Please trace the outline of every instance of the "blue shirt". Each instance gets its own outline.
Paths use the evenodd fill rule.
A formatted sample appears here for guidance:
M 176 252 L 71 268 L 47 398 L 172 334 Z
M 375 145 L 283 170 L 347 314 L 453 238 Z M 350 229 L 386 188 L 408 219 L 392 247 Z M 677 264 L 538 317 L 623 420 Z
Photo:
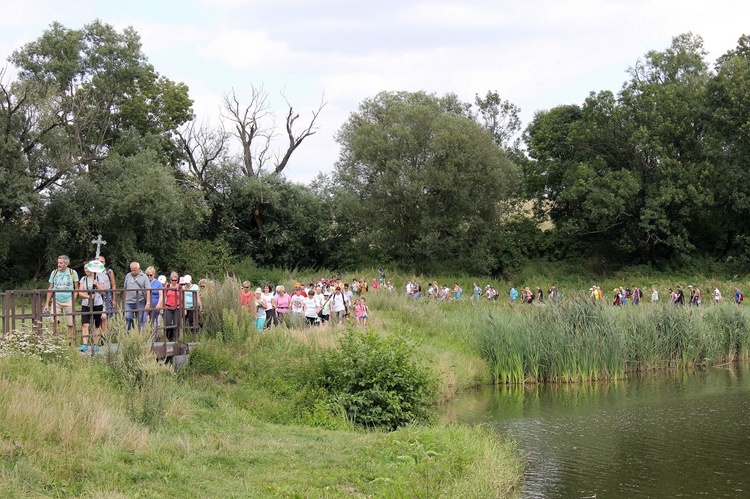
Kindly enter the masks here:
M 64 271 L 57 269 L 50 274 L 49 283 L 53 285 L 53 290 L 73 290 L 75 287 L 75 283 L 78 282 L 78 276 L 75 270 L 68 268 Z M 53 295 L 57 302 L 65 303 L 72 301 L 72 293 L 62 293 L 58 292 Z
M 152 307 L 156 307 L 158 305 L 160 294 L 160 290 L 164 288 L 161 283 L 155 278 L 151 283 L 152 292 L 152 296 L 151 303 Z

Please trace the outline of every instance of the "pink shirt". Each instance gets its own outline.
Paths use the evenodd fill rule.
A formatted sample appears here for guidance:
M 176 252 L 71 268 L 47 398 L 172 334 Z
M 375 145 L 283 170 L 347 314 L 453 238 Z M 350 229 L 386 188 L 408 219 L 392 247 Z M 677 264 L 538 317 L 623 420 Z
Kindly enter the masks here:
M 287 312 L 289 307 L 290 301 L 290 294 L 285 293 L 283 297 L 279 295 L 276 297 L 277 307 L 276 307 L 278 312 L 283 313 Z

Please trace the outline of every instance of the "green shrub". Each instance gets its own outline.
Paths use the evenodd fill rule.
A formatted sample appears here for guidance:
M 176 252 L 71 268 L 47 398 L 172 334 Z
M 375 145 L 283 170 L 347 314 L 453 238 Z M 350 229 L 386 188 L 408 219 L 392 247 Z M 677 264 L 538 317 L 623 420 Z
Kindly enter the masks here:
M 184 368 L 179 371 L 181 376 L 188 376 L 192 374 L 199 375 L 209 375 L 216 376 L 223 372 L 229 371 L 231 366 L 231 359 L 227 350 L 211 343 L 206 343 L 194 346 L 191 350 L 189 362 Z
M 126 333 L 120 332 L 118 336 L 118 347 L 116 352 L 108 354 L 108 363 L 112 371 L 124 386 L 128 400 L 128 408 L 133 418 L 142 423 L 153 427 L 162 420 L 164 414 L 167 391 L 164 386 L 169 380 L 171 369 L 162 362 L 157 361 L 156 356 L 152 350 L 152 331 L 147 328 L 141 329 L 137 328 Z
M 331 403 L 342 406 L 351 421 L 360 426 L 394 429 L 410 423 L 431 421 L 434 416 L 433 403 L 437 393 L 437 380 L 429 369 L 414 360 L 414 350 L 402 338 L 396 337 L 381 338 L 377 333 L 349 330 L 342 336 L 339 349 L 327 352 L 323 357 L 318 383 L 329 392 Z

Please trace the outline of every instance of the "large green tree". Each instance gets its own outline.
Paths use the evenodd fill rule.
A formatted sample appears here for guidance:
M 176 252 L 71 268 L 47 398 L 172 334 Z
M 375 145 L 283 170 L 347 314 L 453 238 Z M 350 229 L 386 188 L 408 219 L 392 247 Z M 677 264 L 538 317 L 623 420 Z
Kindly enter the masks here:
M 601 253 L 604 249 L 611 255 L 627 255 L 638 259 L 651 260 L 689 254 L 706 239 L 710 239 L 710 224 L 705 216 L 714 204 L 714 189 L 705 150 L 706 123 L 705 90 L 711 75 L 704 60 L 705 54 L 700 37 L 688 34 L 675 37 L 669 49 L 649 52 L 630 72 L 631 77 L 617 97 L 610 92 L 592 93 L 582 106 L 562 106 L 537 114 L 525 135 L 532 161 L 526 168 L 528 191 L 537 199 L 540 210 L 549 214 L 558 231 L 571 243 Z
M 0 207 L 0 269 L 7 280 L 28 278 L 30 270 L 39 273 L 28 253 L 28 247 L 36 247 L 38 256 L 63 252 L 82 252 L 82 245 L 97 228 L 104 212 L 123 208 L 114 202 L 130 183 L 125 176 L 123 186 L 108 184 L 96 197 L 112 200 L 112 204 L 98 203 L 96 212 L 80 218 L 74 211 L 67 215 L 56 210 L 64 198 L 74 199 L 77 190 L 96 182 L 109 157 L 126 158 L 146 154 L 150 161 L 176 166 L 180 160 L 172 141 L 175 129 L 192 117 L 191 102 L 186 85 L 173 82 L 157 73 L 141 51 L 140 37 L 131 27 L 119 32 L 109 25 L 96 20 L 80 29 L 69 29 L 55 22 L 36 40 L 13 52 L 8 60 L 18 68 L 18 77 L 13 81 L 0 71 L 0 187 L 3 191 Z M 50 233 L 46 222 L 56 216 L 61 218 L 56 223 L 65 240 L 72 233 L 88 234 L 58 246 L 61 239 Z
M 729 51 L 717 60 L 717 74 L 708 84 L 706 98 L 709 116 L 709 129 L 706 140 L 710 162 L 714 166 L 710 180 L 716 194 L 715 207 L 709 214 L 714 232 L 714 250 L 721 254 L 741 256 L 745 261 L 750 261 L 750 227 L 747 223 L 750 213 L 750 37 L 744 35 L 739 40 L 736 48 Z
M 174 160 L 174 149 L 171 144 L 172 135 L 176 128 L 193 117 L 187 87 L 159 75 L 142 52 L 139 35 L 130 27 L 119 33 L 111 26 L 97 20 L 76 31 L 55 23 L 36 40 L 13 52 L 9 60 L 18 68 L 18 79 L 7 91 L 19 106 L 16 112 L 22 115 L 24 126 L 20 135 L 20 151 L 27 157 L 37 192 L 49 189 L 65 177 L 74 176 L 115 152 L 127 154 L 146 147 L 156 148 L 166 157 Z
M 348 215 L 365 221 L 364 229 L 353 236 L 355 246 L 360 251 L 404 264 L 427 269 L 443 265 L 488 272 L 500 271 L 503 265 L 492 245 L 501 226 L 504 203 L 514 191 L 517 179 L 516 169 L 493 140 L 493 136 L 470 117 L 467 106 L 451 95 L 440 97 L 422 92 L 384 92 L 362 102 L 338 132 L 336 138 L 341 146 L 340 157 L 335 167 L 334 184 L 346 194 Z

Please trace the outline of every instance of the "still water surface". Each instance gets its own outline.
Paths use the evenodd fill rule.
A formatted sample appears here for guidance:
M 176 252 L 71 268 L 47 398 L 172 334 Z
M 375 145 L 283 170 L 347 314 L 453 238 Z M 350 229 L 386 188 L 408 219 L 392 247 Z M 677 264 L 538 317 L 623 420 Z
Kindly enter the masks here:
M 750 497 L 750 366 L 734 364 L 699 372 L 652 374 L 618 383 L 569 386 L 509 387 L 490 387 L 464 395 L 445 410 L 444 419 L 473 423 L 488 423 L 515 440 L 528 461 L 524 481 L 524 497 L 554 498 L 667 497 Z

